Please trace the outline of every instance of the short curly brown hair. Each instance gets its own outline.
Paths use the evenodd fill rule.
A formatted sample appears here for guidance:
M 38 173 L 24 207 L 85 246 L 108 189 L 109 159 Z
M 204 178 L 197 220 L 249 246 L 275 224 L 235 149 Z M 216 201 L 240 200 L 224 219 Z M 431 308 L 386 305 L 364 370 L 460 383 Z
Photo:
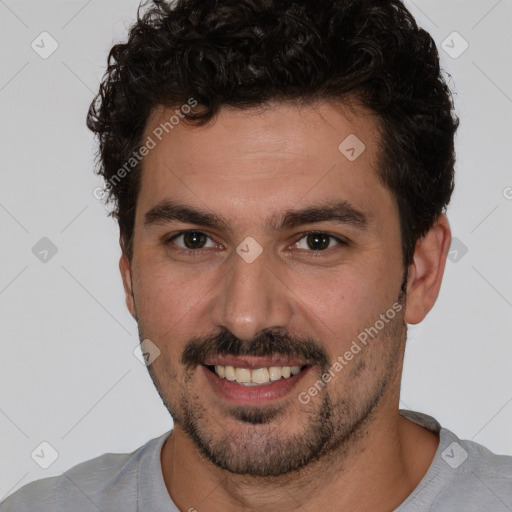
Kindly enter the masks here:
M 105 178 L 109 199 L 115 204 L 111 214 L 119 221 L 121 249 L 131 258 L 135 211 L 140 179 L 139 165 L 123 180 L 112 179 L 140 146 L 149 115 L 158 106 L 178 107 L 193 98 L 200 104 L 185 116 L 187 122 L 200 125 L 214 117 L 223 106 L 246 109 L 273 101 L 304 101 L 357 99 L 378 116 L 381 133 L 381 150 L 378 175 L 397 200 L 401 226 L 403 261 L 405 268 L 411 263 L 416 243 L 430 228 L 449 203 L 454 183 L 454 136 L 458 125 L 449 88 L 440 69 L 438 52 L 431 36 L 418 27 L 413 17 L 399 0 L 180 0 L 173 3 L 154 0 L 139 7 L 137 18 L 125 43 L 115 45 L 110 51 L 107 70 L 87 116 L 87 125 L 99 138 L 99 173 Z

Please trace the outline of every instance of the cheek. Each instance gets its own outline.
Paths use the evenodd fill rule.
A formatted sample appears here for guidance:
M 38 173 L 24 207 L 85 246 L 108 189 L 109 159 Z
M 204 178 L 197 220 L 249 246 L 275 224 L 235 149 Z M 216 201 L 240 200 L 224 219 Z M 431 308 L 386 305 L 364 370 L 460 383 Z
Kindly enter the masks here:
M 300 310 L 299 317 L 305 323 L 302 327 L 320 340 L 324 340 L 325 345 L 332 358 L 344 353 L 359 335 L 378 321 L 381 315 L 391 308 L 398 298 L 400 272 L 396 265 L 392 266 L 376 253 L 368 254 L 356 264 L 348 264 L 335 270 L 307 276 L 303 273 L 290 277 L 289 288 L 293 290 L 297 306 Z
M 181 339 L 188 336 L 194 336 L 203 330 L 200 322 L 206 323 L 209 317 L 208 308 L 208 300 L 215 285 L 215 279 L 207 273 L 200 273 L 172 266 L 167 262 L 148 259 L 135 266 L 134 292 L 136 303 L 138 322 L 144 334 L 151 339 L 152 336 L 165 342 L 169 337 Z
M 376 266 L 367 271 L 351 266 L 347 266 L 334 272 L 310 276 L 298 275 L 291 281 L 289 286 L 302 304 L 304 310 L 309 312 L 325 325 L 334 327 L 340 324 L 353 323 L 358 323 L 358 319 L 365 318 L 374 313 L 380 314 L 380 309 L 390 307 L 389 300 L 393 301 L 394 289 L 397 284 L 386 278 L 386 272 Z

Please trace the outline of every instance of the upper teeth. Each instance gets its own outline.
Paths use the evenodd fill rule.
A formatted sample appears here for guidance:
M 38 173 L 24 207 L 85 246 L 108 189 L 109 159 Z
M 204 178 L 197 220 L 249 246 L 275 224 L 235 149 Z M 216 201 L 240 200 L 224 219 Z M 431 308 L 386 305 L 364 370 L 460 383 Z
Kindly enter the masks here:
M 295 366 L 273 367 L 253 369 L 241 368 L 231 366 L 215 365 L 215 372 L 219 377 L 245 385 L 257 385 L 266 384 L 284 378 L 288 378 L 292 375 L 298 374 L 301 370 L 301 366 Z

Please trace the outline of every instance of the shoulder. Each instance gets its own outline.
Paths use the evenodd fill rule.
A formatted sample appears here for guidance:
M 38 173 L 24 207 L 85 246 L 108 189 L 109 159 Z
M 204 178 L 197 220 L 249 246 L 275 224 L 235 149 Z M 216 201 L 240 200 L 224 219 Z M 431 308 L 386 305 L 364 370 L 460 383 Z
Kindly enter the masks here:
M 0 503 L 0 512 L 22 512 L 35 510 L 37 505 L 38 512 L 67 512 L 71 510 L 75 512 L 85 512 L 102 510 L 104 512 L 118 510 L 121 504 L 124 512 L 136 511 L 137 495 L 138 472 L 140 461 L 160 446 L 168 435 L 167 433 L 162 436 L 151 440 L 131 453 L 119 454 L 108 453 L 76 465 L 59 476 L 37 480 L 26 485 Z
M 494 453 L 482 445 L 470 440 L 463 440 L 448 429 L 444 428 L 433 418 L 424 414 L 410 411 L 401 411 L 401 415 L 431 431 L 439 434 L 440 442 L 434 458 L 429 469 L 420 483 L 407 499 L 395 512 L 408 512 L 428 510 L 432 512 L 442 512 L 460 510 L 467 512 L 479 512 L 483 511 L 502 512 L 512 512 L 512 457 Z
M 460 440 L 453 442 L 460 445 L 463 450 L 467 453 L 467 463 L 461 465 L 462 470 L 460 474 L 467 481 L 472 482 L 482 490 L 487 489 L 490 494 L 494 494 L 498 497 L 502 497 L 508 506 L 512 507 L 512 456 L 495 454 L 484 446 L 472 441 Z
M 444 479 L 445 485 L 435 501 L 432 511 L 451 510 L 458 510 L 463 504 L 465 512 L 478 512 L 482 510 L 491 510 L 495 512 L 509 512 L 512 508 L 512 456 L 494 454 L 484 446 L 472 441 L 458 439 L 452 432 L 443 429 L 444 437 L 446 441 L 444 449 L 440 453 L 439 463 L 444 465 L 445 474 Z
M 58 510 L 56 500 L 56 491 L 58 483 L 60 477 L 53 477 L 32 482 L 26 485 L 0 503 L 0 512 L 23 512 L 28 511 L 37 503 L 39 512 L 54 512 Z

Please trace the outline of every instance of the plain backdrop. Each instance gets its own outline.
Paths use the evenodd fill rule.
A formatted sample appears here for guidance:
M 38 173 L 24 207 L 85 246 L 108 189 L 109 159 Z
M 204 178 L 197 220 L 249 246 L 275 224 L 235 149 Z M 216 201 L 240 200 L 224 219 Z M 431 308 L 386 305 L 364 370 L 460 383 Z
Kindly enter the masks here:
M 136 324 L 126 309 L 118 269 L 119 249 L 117 227 L 93 192 L 101 183 L 93 173 L 95 144 L 85 125 L 86 111 L 104 73 L 107 53 L 112 44 L 124 38 L 137 10 L 138 0 L 0 0 L 0 228 L 1 240 L 0 291 L 0 498 L 33 480 L 62 473 L 75 464 L 107 452 L 129 452 L 171 428 L 173 423 L 155 390 L 144 365 L 133 354 L 138 342 Z M 434 36 L 452 87 L 461 124 L 457 139 L 457 184 L 448 214 L 455 237 L 439 300 L 423 324 L 410 329 L 404 372 L 401 407 L 429 413 L 462 438 L 474 440 L 499 453 L 512 454 L 512 270 L 512 176 L 510 162 L 512 103 L 512 60 L 510 56 L 512 9 L 511 0 L 417 0 L 406 2 L 420 24 Z M 41 468 L 36 457 L 40 452 L 58 457 L 48 469 Z M 43 55 L 59 44 L 50 56 Z

